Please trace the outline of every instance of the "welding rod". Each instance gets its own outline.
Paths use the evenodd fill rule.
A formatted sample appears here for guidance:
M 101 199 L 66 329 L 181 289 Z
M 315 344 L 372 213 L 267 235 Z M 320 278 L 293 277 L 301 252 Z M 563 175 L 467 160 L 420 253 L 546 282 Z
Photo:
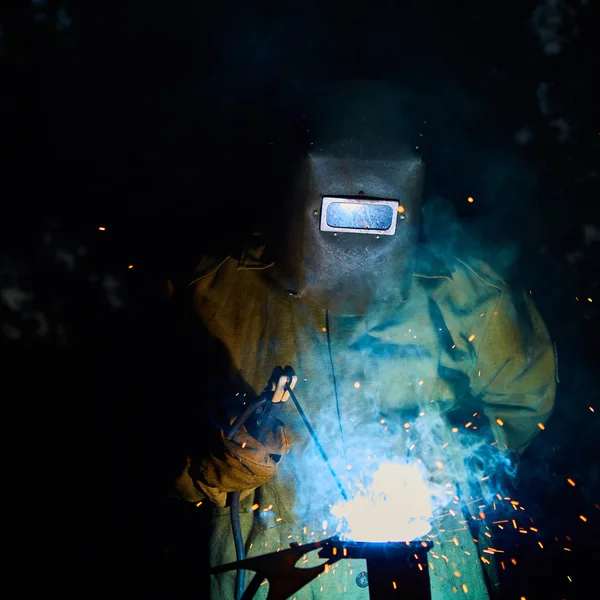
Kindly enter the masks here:
M 327 466 L 329 471 L 334 479 L 344 500 L 348 502 L 348 497 L 338 477 L 333 469 L 325 452 L 319 441 L 315 432 L 300 405 L 291 387 L 287 383 L 284 390 L 288 391 L 295 405 L 317 448 Z

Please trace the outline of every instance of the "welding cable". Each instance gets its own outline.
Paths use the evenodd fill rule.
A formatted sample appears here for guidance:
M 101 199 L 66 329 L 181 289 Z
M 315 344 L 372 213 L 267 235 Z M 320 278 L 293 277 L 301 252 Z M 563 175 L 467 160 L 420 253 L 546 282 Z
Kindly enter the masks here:
M 230 517 L 233 535 L 237 562 L 246 559 L 243 537 L 240 520 L 240 491 L 236 491 L 229 494 L 230 502 Z M 245 570 L 239 568 L 236 572 L 235 587 L 235 600 L 241 600 L 245 587 Z
M 320 443 L 316 434 L 298 401 L 292 389 L 289 385 L 286 385 L 285 390 L 288 391 L 294 403 L 318 450 L 335 482 L 344 500 L 348 502 L 348 496 L 337 475 L 333 469 L 327 456 L 323 448 Z
M 237 562 L 246 559 L 243 537 L 240 520 L 240 491 L 229 492 L 230 518 L 233 535 Z M 249 402 L 245 408 L 230 426 L 225 436 L 228 439 L 232 439 L 244 423 L 262 406 L 266 403 L 269 397 L 267 393 L 264 393 L 256 399 Z M 245 587 L 245 578 L 246 572 L 242 569 L 236 570 L 235 591 L 235 600 L 241 600 Z M 264 416 L 270 413 L 269 408 L 272 403 L 268 403 L 263 412 Z
M 226 439 L 232 439 L 233 437 L 241 427 L 259 407 L 265 404 L 268 398 L 266 394 L 262 394 L 262 395 L 248 403 L 246 407 L 229 428 L 225 436 Z
M 237 562 L 246 559 L 243 537 L 240 520 L 240 491 L 229 492 L 230 518 L 235 548 Z M 263 394 L 258 398 L 248 403 L 246 407 L 230 427 L 225 435 L 226 439 L 232 439 L 240 428 L 260 406 L 264 405 L 267 400 L 267 396 Z M 245 570 L 239 568 L 236 572 L 235 589 L 235 600 L 241 600 L 245 587 Z

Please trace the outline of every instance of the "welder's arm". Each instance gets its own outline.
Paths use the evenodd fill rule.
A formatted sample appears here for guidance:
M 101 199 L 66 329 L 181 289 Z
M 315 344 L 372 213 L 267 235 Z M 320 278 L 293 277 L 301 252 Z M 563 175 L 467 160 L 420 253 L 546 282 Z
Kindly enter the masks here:
M 242 499 L 252 491 L 267 482 L 277 473 L 277 457 L 287 453 L 291 447 L 287 428 L 278 420 L 261 444 L 242 427 L 231 440 L 222 436 L 217 448 L 205 457 L 195 460 L 188 457 L 187 464 L 175 484 L 175 494 L 188 502 L 198 502 L 207 499 L 215 505 L 221 508 L 225 506 L 228 492 L 241 491 Z
M 550 416 L 554 402 L 556 387 L 556 364 L 554 348 L 547 330 L 529 294 L 525 291 L 523 301 L 518 310 L 507 291 L 504 291 L 490 316 L 488 325 L 478 349 L 478 361 L 471 375 L 471 386 L 475 394 L 483 399 L 486 414 L 490 420 L 496 438 L 501 448 L 505 447 L 523 453 L 532 440 Z

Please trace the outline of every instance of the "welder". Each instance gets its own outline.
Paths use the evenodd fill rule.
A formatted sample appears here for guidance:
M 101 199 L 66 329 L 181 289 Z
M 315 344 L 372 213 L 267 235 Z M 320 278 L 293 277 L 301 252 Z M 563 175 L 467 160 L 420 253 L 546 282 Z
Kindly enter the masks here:
M 357 455 L 373 442 L 379 453 L 401 454 L 418 415 L 438 415 L 446 426 L 435 433 L 441 456 L 423 455 L 420 462 L 431 470 L 431 481 L 443 482 L 440 464 L 449 464 L 456 475 L 465 469 L 452 414 L 479 413 L 488 425 L 480 434 L 502 454 L 522 453 L 551 414 L 555 392 L 555 358 L 549 334 L 528 293 L 510 288 L 498 273 L 480 260 L 434 254 L 419 239 L 424 163 L 420 153 L 420 125 L 410 101 L 397 86 L 379 82 L 337 82 L 305 88 L 307 145 L 296 162 L 291 185 L 280 193 L 282 200 L 266 243 L 240 253 L 203 259 L 189 283 L 196 317 L 228 361 L 232 381 L 229 399 L 205 398 L 224 408 L 214 422 L 219 433 L 210 452 L 190 457 L 174 488 L 181 499 L 212 507 L 211 565 L 215 566 L 237 560 L 229 515 L 231 494 L 239 492 L 239 519 L 247 557 L 256 556 L 332 535 L 333 517 L 325 517 L 341 497 L 322 459 L 325 453 L 336 473 L 349 477 L 357 471 Z M 430 574 L 432 599 L 454 598 L 457 590 L 469 590 L 469 598 L 491 598 L 493 577 L 483 571 L 489 561 L 480 560 L 483 539 L 476 542 L 459 509 L 446 514 L 442 528 L 433 529 Z M 281 411 L 261 444 L 246 425 L 227 437 L 227 428 L 234 419 L 230 407 L 244 408 L 243 398 L 259 397 L 275 366 L 292 365 L 295 378 L 271 382 Z M 296 594 L 298 600 L 319 597 L 369 598 L 368 579 L 359 561 L 340 561 L 335 569 L 311 582 Z M 214 599 L 234 599 L 235 573 L 214 575 L 211 587 Z M 320 437 L 321 455 L 284 387 L 292 382 L 305 415 Z M 264 585 L 256 597 L 267 597 Z

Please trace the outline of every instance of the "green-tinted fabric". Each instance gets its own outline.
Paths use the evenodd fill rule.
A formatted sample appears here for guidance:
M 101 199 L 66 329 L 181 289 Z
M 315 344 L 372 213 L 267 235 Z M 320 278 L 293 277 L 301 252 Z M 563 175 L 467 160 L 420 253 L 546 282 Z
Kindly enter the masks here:
M 524 449 L 551 413 L 555 391 L 555 358 L 549 336 L 528 294 L 514 296 L 486 264 L 457 262 L 451 275 L 415 274 L 409 302 L 398 308 L 355 317 L 329 315 L 278 288 L 270 274 L 272 267 L 261 269 L 230 258 L 208 269 L 193 282 L 195 310 L 211 334 L 222 342 L 243 379 L 259 394 L 275 366 L 292 365 L 299 377 L 295 392 L 338 476 L 346 483 L 353 481 L 367 454 L 374 459 L 405 460 L 408 455 L 428 472 L 431 484 L 447 492 L 450 503 L 429 534 L 434 546 L 428 556 L 433 600 L 450 598 L 465 585 L 471 598 L 488 599 L 482 571 L 486 536 L 476 543 L 454 498 L 457 482 L 465 491 L 464 453 L 444 415 L 474 398 L 490 421 L 498 448 Z M 341 497 L 292 401 L 287 401 L 280 417 L 290 430 L 292 450 L 279 462 L 277 476 L 242 500 L 241 521 L 249 557 L 288 547 L 291 542 L 327 538 L 335 532 L 335 519 L 328 510 Z M 343 561 L 296 594 L 297 600 L 339 597 L 368 598 L 368 590 L 357 586 L 356 575 L 367 568 L 359 561 Z M 211 564 L 216 565 L 236 560 L 228 508 L 214 508 Z M 234 572 L 213 577 L 213 599 L 233 599 Z M 177 484 L 181 496 L 191 501 L 203 498 L 184 473 Z M 257 597 L 266 598 L 266 584 Z M 471 507 L 478 514 L 476 497 Z

